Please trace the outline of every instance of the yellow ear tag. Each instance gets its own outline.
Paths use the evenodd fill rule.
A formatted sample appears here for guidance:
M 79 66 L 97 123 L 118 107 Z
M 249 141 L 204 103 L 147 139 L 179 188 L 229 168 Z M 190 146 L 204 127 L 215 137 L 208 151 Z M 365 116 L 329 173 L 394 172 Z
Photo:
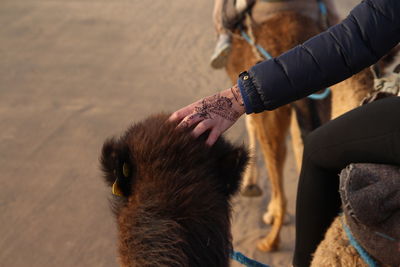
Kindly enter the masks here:
M 117 182 L 113 182 L 115 183 L 112 185 L 112 194 L 114 194 L 114 195 L 122 197 L 123 195 L 117 184 Z
M 124 163 L 123 166 L 123 174 L 125 178 L 128 178 L 129 176 L 129 168 L 128 164 Z

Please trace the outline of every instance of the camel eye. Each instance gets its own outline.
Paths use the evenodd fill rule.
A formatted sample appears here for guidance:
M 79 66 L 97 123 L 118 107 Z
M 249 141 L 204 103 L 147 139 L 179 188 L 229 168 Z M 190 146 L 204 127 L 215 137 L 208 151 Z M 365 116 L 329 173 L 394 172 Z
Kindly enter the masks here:
M 125 161 L 121 161 L 117 160 L 115 164 L 114 174 L 116 179 L 123 180 L 125 180 L 131 176 L 131 167 L 129 163 Z
M 112 192 L 114 195 L 121 196 L 127 196 L 130 194 L 130 190 L 131 182 L 129 178 L 131 177 L 132 173 L 131 167 L 129 163 L 124 161 L 125 162 L 121 162 L 117 160 L 116 165 L 116 169 L 114 169 L 115 181 L 113 185 L 112 186 Z
M 127 178 L 130 176 L 130 169 L 127 163 L 124 163 L 123 166 L 123 175 L 126 179 Z

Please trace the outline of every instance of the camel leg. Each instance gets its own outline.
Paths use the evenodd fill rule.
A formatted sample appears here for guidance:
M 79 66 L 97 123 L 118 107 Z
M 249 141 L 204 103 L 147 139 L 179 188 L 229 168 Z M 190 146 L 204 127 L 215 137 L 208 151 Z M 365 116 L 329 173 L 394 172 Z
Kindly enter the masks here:
M 241 193 L 244 196 L 248 197 L 252 197 L 261 196 L 262 192 L 261 188 L 257 185 L 258 175 L 258 169 L 256 163 L 257 163 L 256 156 L 256 127 L 255 122 L 252 115 L 248 115 L 245 119 L 248 136 L 249 144 L 249 149 L 252 154 L 252 161 L 248 165 L 245 171 L 243 181 Z
M 283 169 L 286 153 L 286 138 L 290 122 L 290 106 L 285 106 L 275 110 L 253 115 L 256 127 L 257 127 L 257 136 L 262 150 L 267 171 L 271 186 L 271 199 L 266 212 L 263 217 L 265 221 L 272 223 L 272 229 L 266 237 L 259 241 L 257 247 L 263 251 L 268 251 L 277 250 L 279 243 L 279 235 L 283 222 L 286 211 L 286 202 L 283 185 Z
M 296 115 L 294 111 L 292 111 L 290 129 L 292 143 L 293 151 L 295 159 L 298 172 L 299 173 L 300 173 L 301 163 L 302 163 L 303 145 L 304 145 L 302 140 L 300 131 L 299 126 L 297 122 Z

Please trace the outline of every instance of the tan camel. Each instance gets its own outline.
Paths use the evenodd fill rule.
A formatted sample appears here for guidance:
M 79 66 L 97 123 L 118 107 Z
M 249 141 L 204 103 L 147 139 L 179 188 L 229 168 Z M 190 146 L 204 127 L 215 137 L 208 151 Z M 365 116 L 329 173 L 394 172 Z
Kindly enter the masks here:
M 271 251 L 278 248 L 279 240 L 279 233 L 282 226 L 286 208 L 286 201 L 283 188 L 283 167 L 286 155 L 286 137 L 290 127 L 293 110 L 293 105 L 285 105 L 275 110 L 252 115 L 246 117 L 246 123 L 249 135 L 249 142 L 250 150 L 254 153 L 256 145 L 256 139 L 258 139 L 263 154 L 268 176 L 271 183 L 271 198 L 264 220 L 268 223 L 272 223 L 272 228 L 269 234 L 258 243 L 258 249 L 265 251 Z M 297 6 L 292 10 L 276 12 L 260 24 L 253 23 L 251 27 L 256 43 L 262 46 L 273 56 L 277 56 L 322 31 L 322 27 L 315 21 L 318 17 L 318 11 L 315 0 L 300 1 L 311 6 L 308 10 L 299 10 Z M 237 74 L 244 70 L 248 69 L 260 60 L 253 48 L 242 39 L 234 37 L 232 45 L 232 51 L 226 69 L 233 83 L 237 81 Z M 309 123 L 316 115 L 321 123 L 328 121 L 330 117 L 329 111 L 330 100 L 329 98 L 319 103 L 313 103 L 307 99 L 296 101 L 294 106 L 304 120 L 303 135 L 320 126 Z M 256 188 L 257 172 L 256 168 L 252 163 L 247 170 L 244 179 L 244 186 L 245 194 L 253 194 Z M 300 132 L 297 128 L 296 134 L 292 134 L 295 143 L 301 143 Z M 307 108 L 313 104 L 318 114 L 311 114 Z M 307 11 L 313 12 L 311 16 L 306 16 Z M 258 2 L 253 9 L 258 9 Z M 299 148 L 296 154 L 302 153 Z M 306 5 L 301 5 L 306 9 Z M 295 144 L 295 148 L 300 146 Z
M 257 139 L 263 154 L 268 177 L 271 185 L 271 198 L 263 218 L 266 223 L 273 225 L 268 235 L 258 242 L 257 247 L 263 251 L 272 251 L 277 249 L 279 245 L 279 235 L 286 211 L 286 200 L 283 185 L 283 167 L 286 155 L 286 138 L 290 128 L 297 166 L 301 166 L 301 158 L 303 146 L 302 137 L 323 123 L 358 106 L 362 99 L 372 91 L 373 85 L 373 73 L 368 69 L 332 87 L 331 97 L 321 101 L 316 101 L 305 99 L 297 101 L 290 105 L 283 106 L 275 110 L 246 116 L 246 125 L 248 130 L 250 151 L 254 153 Z M 273 56 L 277 56 L 322 31 L 322 25 L 317 22 L 315 13 L 307 14 L 307 7 L 311 5 L 309 12 L 319 12 L 311 7 L 317 4 L 315 0 L 300 0 L 303 8 L 295 7 L 288 10 L 283 9 L 268 15 L 262 23 L 253 23 L 250 28 L 254 36 L 255 42 L 263 47 Z M 226 70 L 233 83 L 236 83 L 238 73 L 248 69 L 260 60 L 259 56 L 250 45 L 240 38 L 233 38 L 232 51 L 228 61 Z M 260 191 L 257 186 L 257 167 L 251 163 L 245 174 L 243 188 L 243 195 L 257 195 Z M 258 2 L 254 8 L 253 14 L 257 14 Z M 316 119 L 320 123 L 316 125 L 309 122 Z M 335 18 L 334 14 L 329 16 Z

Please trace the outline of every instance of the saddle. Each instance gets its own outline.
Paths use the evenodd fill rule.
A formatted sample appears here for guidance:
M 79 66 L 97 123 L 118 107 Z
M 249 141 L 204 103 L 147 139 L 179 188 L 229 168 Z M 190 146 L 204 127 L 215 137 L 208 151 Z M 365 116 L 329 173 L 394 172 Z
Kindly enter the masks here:
M 224 0 L 222 15 L 222 22 L 224 27 L 232 32 L 242 24 L 246 14 L 250 15 L 253 23 L 261 24 L 277 13 L 287 11 L 296 11 L 303 15 L 312 19 L 318 23 L 320 23 L 325 27 L 335 24 L 331 21 L 329 14 L 328 15 L 327 21 L 322 21 L 320 8 L 317 0 L 313 1 L 307 0 Z
M 342 201 L 343 210 L 349 230 L 356 241 L 368 254 L 360 253 L 364 260 L 371 256 L 380 263 L 385 263 L 385 266 L 399 266 L 400 262 L 400 256 L 399 223 L 400 217 L 400 166 L 369 163 L 357 163 L 351 164 L 343 170 L 340 175 L 340 193 Z
M 377 70 L 375 65 L 372 66 L 371 69 L 374 76 L 374 88 L 372 92 L 366 97 L 362 100 L 361 105 L 364 105 L 372 102 L 386 97 L 395 96 L 400 97 L 400 64 L 394 68 L 392 72 L 382 75 Z
M 222 10 L 222 21 L 224 28 L 229 29 L 227 30 L 234 31 L 241 24 L 244 18 L 247 13 L 251 12 L 251 10 L 256 1 L 257 0 L 224 0 L 224 2 Z

